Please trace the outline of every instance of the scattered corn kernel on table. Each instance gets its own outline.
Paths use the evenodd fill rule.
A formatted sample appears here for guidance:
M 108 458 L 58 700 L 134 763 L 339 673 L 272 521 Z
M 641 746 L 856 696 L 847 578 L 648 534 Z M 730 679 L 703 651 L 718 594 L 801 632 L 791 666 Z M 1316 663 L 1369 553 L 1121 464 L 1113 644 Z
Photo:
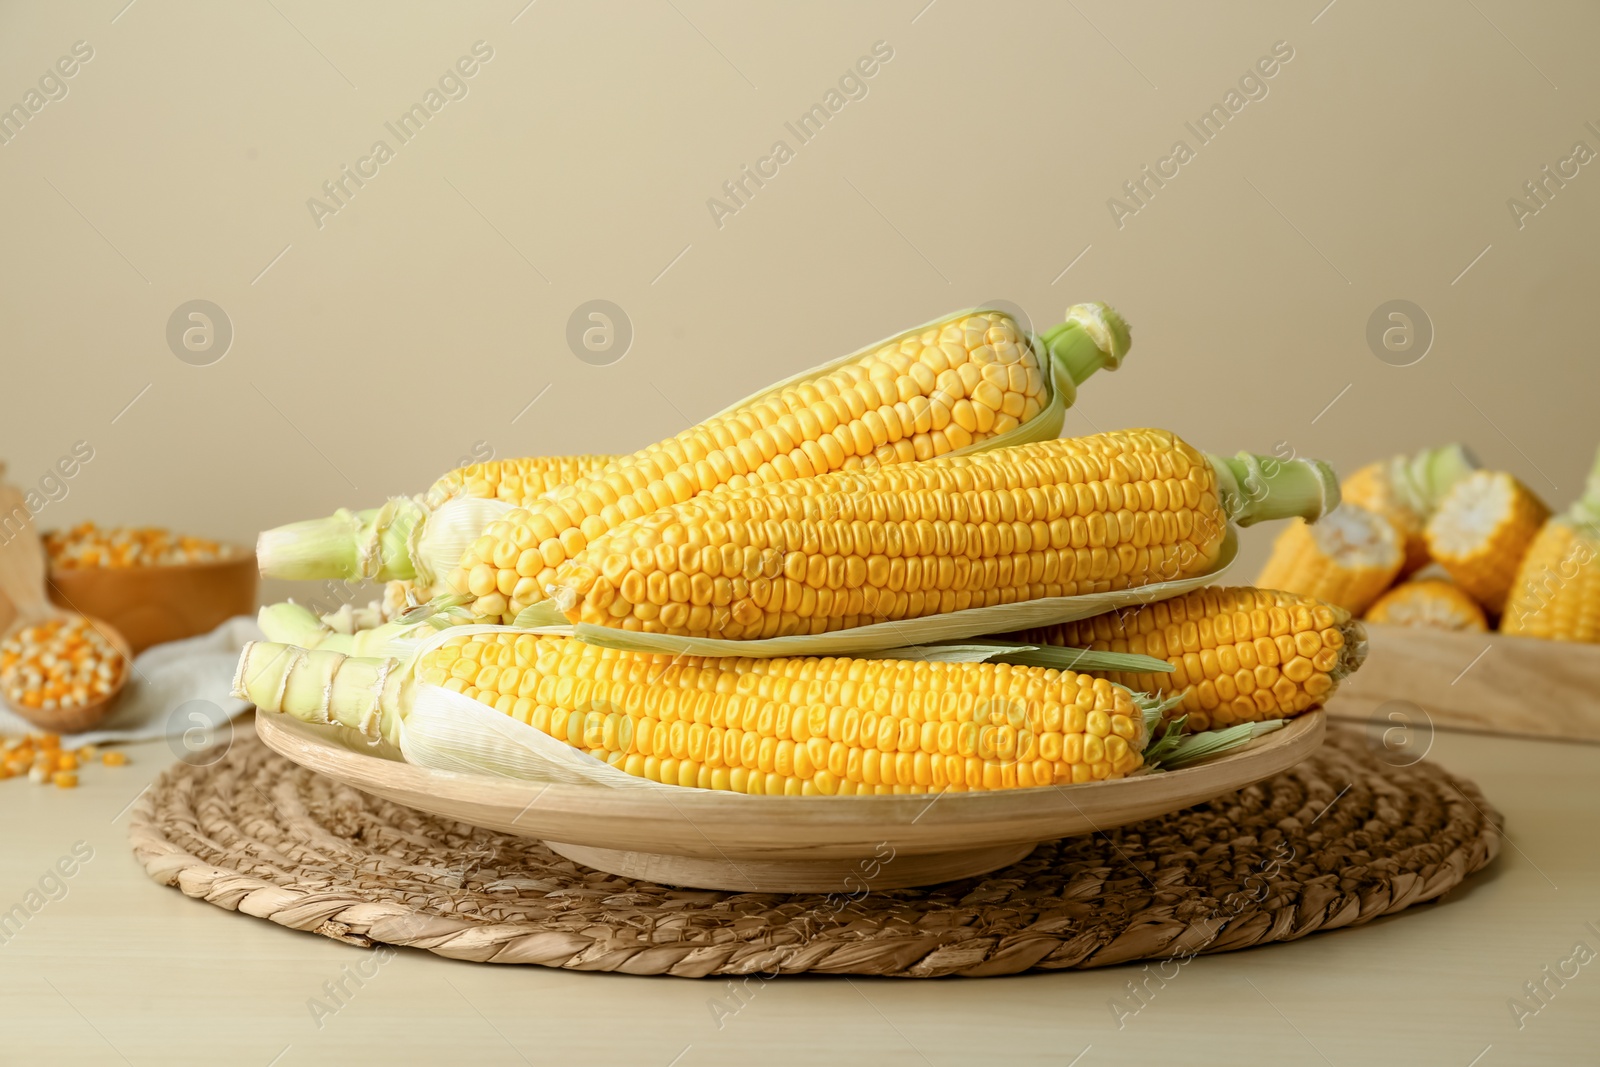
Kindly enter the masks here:
M 1476 781 L 1507 818 L 1508 842 L 1495 864 L 1435 904 L 1359 927 L 1169 966 L 1164 979 L 1153 964 L 991 979 L 891 980 L 800 976 L 730 987 L 725 979 L 693 980 L 474 965 L 414 951 L 365 951 L 207 905 L 149 881 L 124 840 L 129 806 L 172 757 L 164 741 L 131 746 L 131 767 L 89 778 L 74 792 L 5 783 L 6 847 L 0 854 L 0 1001 L 6 1063 L 320 1064 L 579 1063 L 599 1065 L 834 1064 L 841 1052 L 882 1065 L 1181 1063 L 1549 1064 L 1590 1062 L 1600 1029 L 1600 969 L 1589 963 L 1600 948 L 1600 855 L 1591 847 L 1600 821 L 1600 745 L 1509 739 L 1440 730 L 1430 758 Z M 339 983 L 350 993 L 332 1014 L 311 1005 Z

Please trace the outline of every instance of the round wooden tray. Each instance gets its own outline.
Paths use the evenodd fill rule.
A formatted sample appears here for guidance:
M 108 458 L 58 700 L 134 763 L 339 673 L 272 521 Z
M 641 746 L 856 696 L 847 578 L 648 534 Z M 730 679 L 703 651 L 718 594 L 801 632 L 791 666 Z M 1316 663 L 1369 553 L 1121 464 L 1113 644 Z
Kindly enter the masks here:
M 1303 760 L 1323 742 L 1324 715 L 1313 711 L 1238 751 L 1183 770 L 1082 785 L 973 793 L 866 797 L 756 797 L 702 790 L 628 790 L 541 783 L 425 769 L 356 748 L 347 732 L 257 711 L 256 732 L 269 747 L 302 766 L 382 798 L 479 827 L 535 838 L 568 859 L 607 873 L 685 887 L 758 892 L 828 892 L 903 888 L 980 875 L 1018 861 L 1042 841 L 1102 831 L 1185 808 L 1270 777 Z M 876 862 L 888 854 L 896 858 L 891 866 Z

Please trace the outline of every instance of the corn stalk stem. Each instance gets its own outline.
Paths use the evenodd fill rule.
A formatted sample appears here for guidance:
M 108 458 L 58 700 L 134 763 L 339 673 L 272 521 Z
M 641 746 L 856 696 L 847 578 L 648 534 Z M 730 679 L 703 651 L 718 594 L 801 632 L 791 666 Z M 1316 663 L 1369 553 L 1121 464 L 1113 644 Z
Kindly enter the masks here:
M 263 576 L 290 579 L 368 579 L 380 581 L 417 578 L 412 552 L 415 532 L 425 520 L 429 510 L 414 500 L 397 497 L 380 508 L 358 511 L 341 509 L 329 517 L 292 523 L 262 532 L 257 541 L 258 565 Z
M 1329 464 L 1313 459 L 1284 460 L 1241 451 L 1232 459 L 1213 455 L 1209 458 L 1218 476 L 1223 506 L 1232 521 L 1240 526 L 1248 526 L 1258 522 L 1297 517 L 1313 522 L 1337 506 L 1340 498 L 1337 477 Z
M 1100 369 L 1115 370 L 1121 363 L 1131 344 L 1130 328 L 1120 314 L 1104 303 L 1089 303 L 1069 308 L 1064 322 L 1046 331 L 1037 338 L 1051 358 L 1056 371 L 1054 376 L 1056 388 L 1063 392 L 1068 407 L 1076 400 L 1076 387 Z

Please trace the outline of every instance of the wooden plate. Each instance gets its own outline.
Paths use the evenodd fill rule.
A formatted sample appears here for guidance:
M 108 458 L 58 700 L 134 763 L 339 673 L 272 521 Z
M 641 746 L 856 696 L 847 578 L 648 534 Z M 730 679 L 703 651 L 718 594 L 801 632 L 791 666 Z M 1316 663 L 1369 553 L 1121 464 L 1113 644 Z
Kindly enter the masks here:
M 709 791 L 641 791 L 549 784 L 430 770 L 400 762 L 392 751 L 371 755 L 337 728 L 311 726 L 282 715 L 257 711 L 256 730 L 265 744 L 295 762 L 383 799 L 478 826 L 544 840 L 552 851 L 604 872 L 679 886 L 755 892 L 827 892 L 901 888 L 979 875 L 1022 859 L 1041 841 L 1103 830 L 1176 811 L 1272 776 L 1308 757 L 1324 738 L 1324 715 L 1313 711 L 1241 749 L 1207 763 L 1172 772 L 1075 786 L 942 795 L 863 797 L 756 797 Z
M 1454 727 L 1515 735 L 1600 741 L 1600 645 L 1553 641 L 1498 633 L 1461 633 L 1367 623 L 1368 656 L 1360 671 L 1342 683 L 1327 710 L 1336 718 L 1363 720 L 1379 732 L 1398 725 L 1409 731 L 1433 726 Z
M 135 654 L 152 645 L 207 633 L 232 616 L 254 613 L 258 575 L 253 550 L 235 546 L 233 556 L 208 562 L 143 567 L 50 569 L 48 584 L 49 598 L 61 607 L 108 621 L 124 635 Z

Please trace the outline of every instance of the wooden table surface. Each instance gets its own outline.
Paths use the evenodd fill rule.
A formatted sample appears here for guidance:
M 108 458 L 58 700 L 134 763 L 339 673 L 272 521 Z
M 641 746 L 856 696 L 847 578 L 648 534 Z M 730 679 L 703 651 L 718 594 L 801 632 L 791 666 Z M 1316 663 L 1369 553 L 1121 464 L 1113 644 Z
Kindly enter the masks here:
M 0 913 L 20 902 L 61 859 L 93 852 L 18 932 L 0 932 L 0 1064 L 222 1064 L 258 1067 L 321 1064 L 562 1064 L 700 1067 L 713 1064 L 1036 1065 L 1171 1064 L 1398 1064 L 1449 1067 L 1600 1064 L 1600 745 L 1507 739 L 1440 731 L 1430 757 L 1477 782 L 1508 819 L 1509 840 L 1495 864 L 1440 901 L 1361 927 L 1189 962 L 1120 1024 L 1112 1002 L 1133 1006 L 1127 985 L 1145 980 L 1141 965 L 1001 978 L 917 980 L 803 977 L 753 983 L 741 1009 L 723 980 L 655 978 L 470 964 L 403 949 L 387 957 L 207 905 L 149 881 L 126 845 L 127 807 L 172 757 L 163 742 L 131 746 L 131 767 L 93 770 L 75 793 L 13 780 L 0 784 L 6 831 L 0 855 Z M 371 974 L 336 1014 L 317 1016 L 309 1003 L 356 966 Z M 1544 983 L 1543 1004 L 1530 998 L 1526 983 Z

